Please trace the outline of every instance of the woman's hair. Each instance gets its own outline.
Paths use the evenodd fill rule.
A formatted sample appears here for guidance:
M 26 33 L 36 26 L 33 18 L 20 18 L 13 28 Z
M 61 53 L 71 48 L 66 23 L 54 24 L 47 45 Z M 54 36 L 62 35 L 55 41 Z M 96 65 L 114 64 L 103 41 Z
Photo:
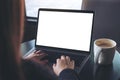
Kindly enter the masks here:
M 22 73 L 21 62 L 20 49 L 20 45 L 22 38 L 24 22 L 24 0 L 1 0 L 0 3 L 0 80 L 24 80 L 24 77 Z

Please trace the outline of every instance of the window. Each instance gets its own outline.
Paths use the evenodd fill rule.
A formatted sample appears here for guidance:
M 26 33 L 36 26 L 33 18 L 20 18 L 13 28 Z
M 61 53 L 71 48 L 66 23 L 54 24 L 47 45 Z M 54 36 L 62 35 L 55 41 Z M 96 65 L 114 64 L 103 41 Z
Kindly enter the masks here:
M 48 8 L 63 9 L 77 9 L 77 10 L 81 9 L 82 0 L 25 0 L 26 12 L 26 16 L 29 17 L 35 17 L 33 18 L 37 17 L 39 7 L 40 8 Z

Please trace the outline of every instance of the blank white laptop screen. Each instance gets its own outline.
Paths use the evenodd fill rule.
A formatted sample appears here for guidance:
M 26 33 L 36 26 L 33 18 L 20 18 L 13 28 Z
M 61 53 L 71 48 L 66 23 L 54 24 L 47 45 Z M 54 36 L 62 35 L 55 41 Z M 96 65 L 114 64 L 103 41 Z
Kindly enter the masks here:
M 42 10 L 39 12 L 38 27 L 36 41 L 36 45 L 48 46 L 49 47 L 54 47 L 67 49 L 87 51 L 87 53 L 90 49 L 91 34 L 93 18 L 93 13 L 76 12 L 53 11 L 46 11 Z

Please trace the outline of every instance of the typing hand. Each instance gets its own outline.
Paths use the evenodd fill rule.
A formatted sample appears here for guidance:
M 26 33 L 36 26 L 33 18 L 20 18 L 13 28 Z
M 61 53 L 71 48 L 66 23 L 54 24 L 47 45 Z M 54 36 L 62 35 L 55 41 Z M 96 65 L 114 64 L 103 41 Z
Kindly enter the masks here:
M 36 63 L 41 64 L 45 64 L 49 61 L 47 60 L 41 60 L 46 56 L 48 55 L 44 53 L 39 50 L 40 51 L 36 51 L 35 49 L 35 51 L 26 57 L 25 59 L 30 60 Z
M 65 69 L 74 69 L 74 61 L 72 60 L 71 62 L 70 57 L 66 56 L 65 58 L 65 56 L 61 56 L 61 58 L 56 60 L 56 64 L 53 64 L 53 69 L 56 75 L 59 76 L 60 72 L 64 70 Z

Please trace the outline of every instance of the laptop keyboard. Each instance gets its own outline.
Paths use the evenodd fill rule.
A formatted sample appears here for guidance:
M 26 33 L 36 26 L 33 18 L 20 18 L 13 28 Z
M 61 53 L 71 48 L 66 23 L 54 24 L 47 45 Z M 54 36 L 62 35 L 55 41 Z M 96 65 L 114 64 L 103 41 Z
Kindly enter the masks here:
M 71 54 L 67 54 L 56 52 L 43 51 L 43 52 L 49 54 L 43 59 L 48 59 L 49 62 L 53 64 L 54 63 L 56 63 L 56 59 L 61 57 L 61 55 L 68 56 L 70 57 L 70 59 L 75 61 L 75 66 L 80 66 L 86 57 L 85 55 L 77 55 Z

